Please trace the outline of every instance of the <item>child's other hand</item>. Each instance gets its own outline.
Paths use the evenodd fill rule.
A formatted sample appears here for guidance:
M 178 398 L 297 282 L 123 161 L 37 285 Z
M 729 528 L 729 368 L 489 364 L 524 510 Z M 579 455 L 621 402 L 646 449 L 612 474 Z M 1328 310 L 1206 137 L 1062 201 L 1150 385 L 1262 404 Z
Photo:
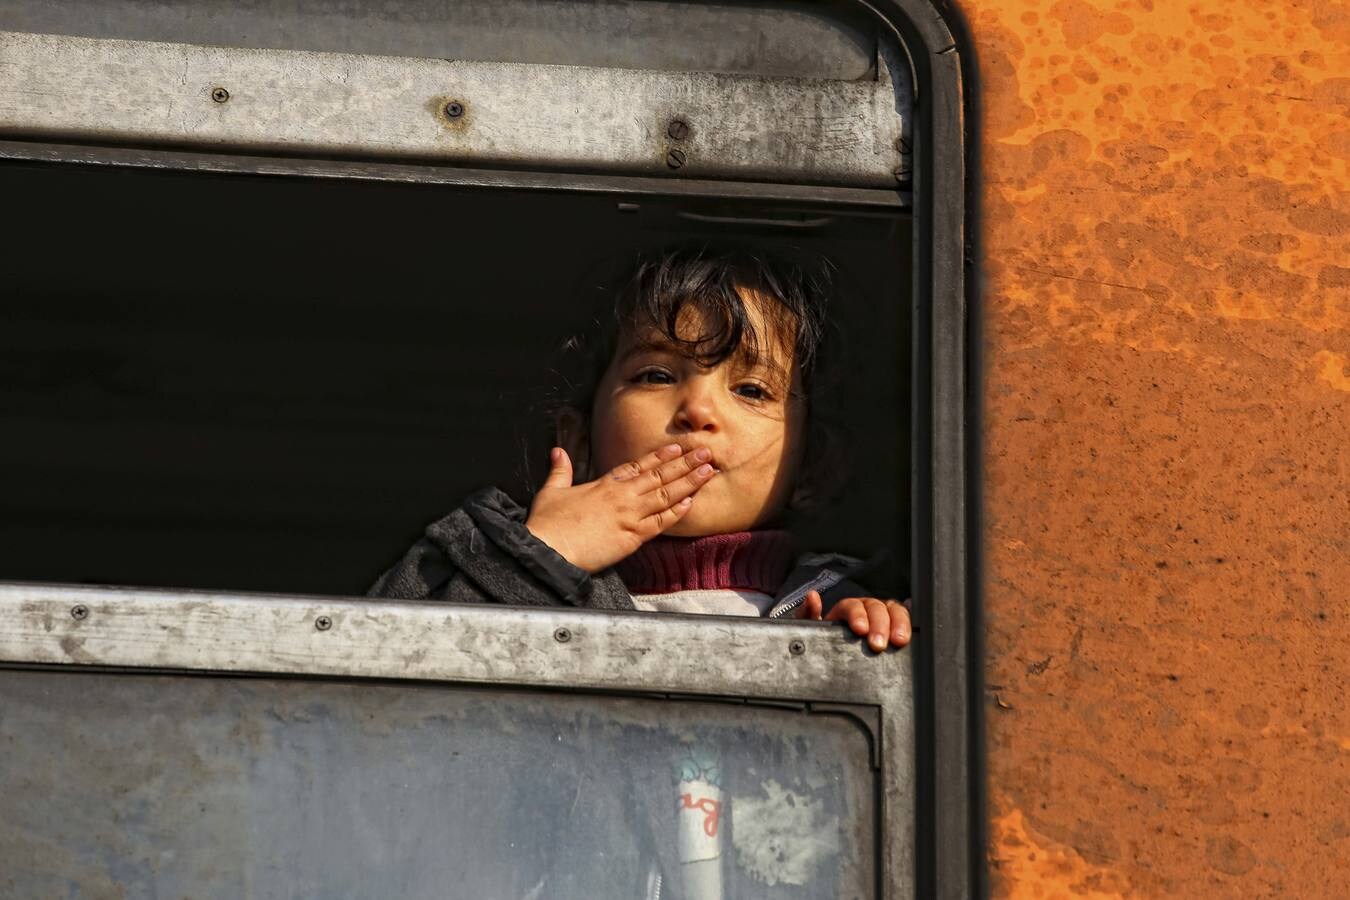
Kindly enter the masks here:
M 866 637 L 870 648 L 877 652 L 884 651 L 888 645 L 899 648 L 907 645 L 911 639 L 912 629 L 909 611 L 904 604 L 894 600 L 882 600 L 875 598 L 847 598 L 838 602 L 824 618 L 828 621 L 846 621 L 855 634 Z M 799 619 L 821 620 L 823 601 L 819 592 L 813 590 L 808 592 L 795 617 Z
M 679 444 L 670 444 L 633 462 L 626 463 L 591 482 L 574 485 L 571 460 L 562 448 L 552 449 L 550 472 L 533 501 L 525 524 L 528 530 L 574 565 L 593 574 L 621 561 L 680 520 L 692 505 L 694 494 L 718 473 L 709 462 L 712 454 L 704 448 L 686 452 Z

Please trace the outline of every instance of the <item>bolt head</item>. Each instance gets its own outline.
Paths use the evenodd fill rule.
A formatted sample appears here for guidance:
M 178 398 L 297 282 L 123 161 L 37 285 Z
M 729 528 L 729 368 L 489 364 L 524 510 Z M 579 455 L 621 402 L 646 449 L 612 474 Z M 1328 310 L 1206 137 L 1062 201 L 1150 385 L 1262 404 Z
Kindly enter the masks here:
M 315 626 L 318 631 L 328 631 L 332 626 L 332 621 L 330 617 L 326 616 L 318 616 L 315 621 Z
M 804 654 L 806 648 L 804 642 L 798 639 L 790 642 L 789 647 L 790 654 L 794 656 L 799 656 Z
M 668 152 L 667 161 L 668 167 L 672 169 L 679 169 L 686 163 L 686 155 L 681 149 L 672 149 Z
M 221 103 L 227 102 L 230 97 L 229 91 L 222 87 L 217 87 L 211 91 L 211 97 L 214 102 Z
M 462 117 L 464 113 L 464 105 L 458 101 L 451 101 L 445 105 L 445 113 L 448 118 L 455 119 Z
M 74 620 L 79 621 L 85 620 L 89 616 L 89 611 L 88 607 L 82 604 L 78 604 L 71 608 L 71 615 Z
M 669 123 L 667 131 L 668 137 L 674 140 L 683 140 L 689 135 L 689 125 L 684 121 L 676 118 Z
M 557 642 L 562 643 L 568 643 L 572 638 L 572 634 L 569 628 L 564 627 L 560 627 L 554 630 L 554 637 Z

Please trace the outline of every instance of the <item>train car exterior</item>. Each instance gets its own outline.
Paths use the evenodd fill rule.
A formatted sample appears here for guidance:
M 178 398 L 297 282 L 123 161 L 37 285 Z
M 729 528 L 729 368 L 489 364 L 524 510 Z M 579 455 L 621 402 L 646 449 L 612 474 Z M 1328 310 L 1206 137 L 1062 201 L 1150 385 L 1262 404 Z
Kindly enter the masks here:
M 995 897 L 1337 896 L 1350 878 L 1350 820 L 1341 801 L 1350 791 L 1350 659 L 1342 648 L 1350 621 L 1350 243 L 1350 11 L 1344 3 L 1198 3 L 1092 0 L 962 3 L 978 77 L 973 87 L 982 342 L 985 695 L 990 879 Z

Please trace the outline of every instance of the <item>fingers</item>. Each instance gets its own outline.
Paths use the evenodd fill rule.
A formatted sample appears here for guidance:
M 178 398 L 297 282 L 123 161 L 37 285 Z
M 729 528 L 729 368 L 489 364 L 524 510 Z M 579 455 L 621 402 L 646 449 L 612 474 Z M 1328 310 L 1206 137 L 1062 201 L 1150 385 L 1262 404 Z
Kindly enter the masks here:
M 879 653 L 889 645 L 900 647 L 909 643 L 911 632 L 909 616 L 903 605 L 893 600 L 884 602 L 874 598 L 846 598 L 835 605 L 825 617 L 826 621 L 846 621 L 853 633 L 866 638 L 870 648 Z
M 543 488 L 564 488 L 572 486 L 573 480 L 573 469 L 570 458 L 564 449 L 560 447 L 554 447 L 550 452 L 550 469 L 543 484 Z
M 715 476 L 717 472 L 711 464 L 704 463 L 695 467 L 682 477 L 668 483 L 659 483 L 640 497 L 638 509 L 642 512 L 649 515 L 658 513 L 671 507 L 685 498 L 690 497 Z M 686 458 L 693 454 L 686 454 Z
M 706 448 L 699 448 L 684 453 L 652 470 L 652 479 L 653 487 L 657 484 L 668 484 L 694 471 L 703 465 L 712 463 L 712 452 Z
M 818 591 L 812 590 L 807 592 L 802 604 L 798 608 L 794 617 L 798 619 L 815 620 L 821 620 L 823 601 Z
M 685 452 L 679 444 L 672 443 L 660 448 L 633 461 L 618 466 L 609 473 L 611 478 L 620 481 L 628 480 L 655 469 L 663 463 L 679 458 Z
M 869 598 L 864 601 L 867 612 L 869 623 L 868 643 L 873 651 L 878 652 L 885 650 L 889 642 L 890 624 L 890 618 L 889 611 L 884 602 Z
M 824 617 L 825 621 L 846 621 L 855 634 L 864 635 L 868 633 L 869 627 L 869 621 L 865 607 L 863 598 L 846 598 L 836 603 Z
M 619 500 L 619 507 L 638 516 L 636 532 L 644 542 L 670 528 L 688 512 L 694 494 L 718 472 L 709 462 L 712 453 L 704 448 L 688 451 L 678 444 L 669 444 L 636 460 L 613 469 L 608 475 L 613 481 L 632 482 L 622 493 L 635 500 Z
M 903 647 L 909 645 L 912 635 L 912 626 L 909 609 L 906 604 L 892 600 L 888 600 L 885 605 L 889 613 L 890 627 L 890 644 L 895 647 Z
M 643 519 L 640 524 L 644 541 L 652 538 L 670 528 L 684 516 L 692 505 L 694 497 L 687 496 L 667 508 L 656 512 Z

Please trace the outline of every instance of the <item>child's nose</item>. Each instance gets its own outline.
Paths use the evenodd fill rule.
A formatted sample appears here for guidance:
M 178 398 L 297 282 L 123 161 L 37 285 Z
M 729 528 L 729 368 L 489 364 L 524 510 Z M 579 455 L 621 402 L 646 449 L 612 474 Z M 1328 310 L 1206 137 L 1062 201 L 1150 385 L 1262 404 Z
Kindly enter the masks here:
M 719 427 L 718 417 L 712 397 L 702 390 L 687 391 L 682 398 L 676 414 L 676 424 L 682 431 L 717 431 Z

